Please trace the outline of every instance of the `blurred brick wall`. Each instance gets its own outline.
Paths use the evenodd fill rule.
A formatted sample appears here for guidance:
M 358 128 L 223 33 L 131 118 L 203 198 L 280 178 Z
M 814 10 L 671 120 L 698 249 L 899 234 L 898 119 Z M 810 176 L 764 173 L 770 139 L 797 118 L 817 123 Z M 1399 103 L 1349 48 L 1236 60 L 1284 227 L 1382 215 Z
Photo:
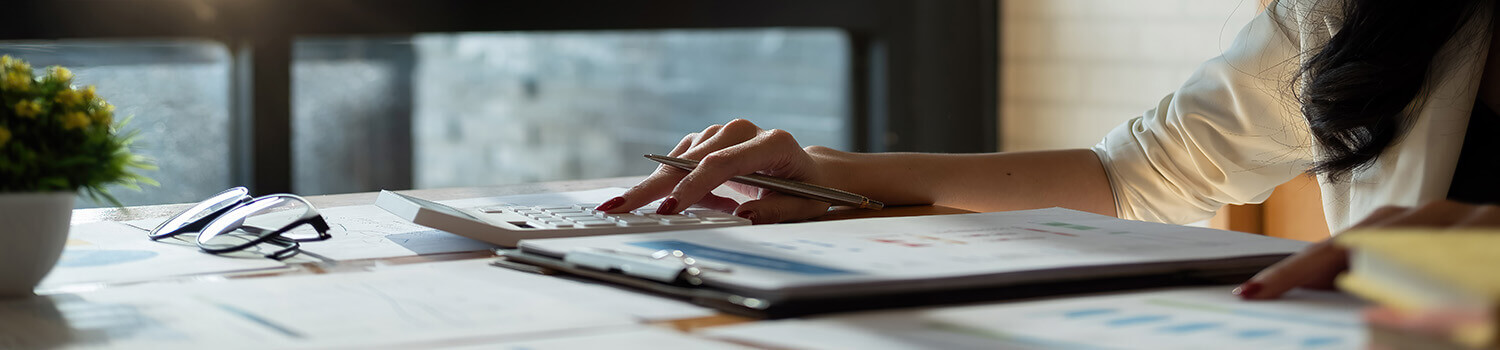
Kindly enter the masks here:
M 668 153 L 685 134 L 736 118 L 745 117 L 764 127 L 790 130 L 804 146 L 815 144 L 848 149 L 852 133 L 848 104 L 848 40 L 836 29 L 763 29 L 524 33 L 479 33 L 420 35 L 413 40 L 418 58 L 413 121 L 415 186 L 419 188 L 485 185 L 648 174 L 656 165 L 640 156 L 647 153 Z
M 1000 149 L 1008 151 L 1090 147 L 1113 127 L 1146 111 L 1184 82 L 1200 63 L 1221 53 L 1232 41 L 1235 34 L 1261 9 L 1257 0 L 1013 0 L 1001 2 L 1001 47 Z

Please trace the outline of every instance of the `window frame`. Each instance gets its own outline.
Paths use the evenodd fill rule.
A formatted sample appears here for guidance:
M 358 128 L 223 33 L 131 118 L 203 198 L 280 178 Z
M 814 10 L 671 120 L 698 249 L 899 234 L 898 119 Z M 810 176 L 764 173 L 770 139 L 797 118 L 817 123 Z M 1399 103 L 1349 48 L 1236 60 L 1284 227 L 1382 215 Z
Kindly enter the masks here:
M 233 183 L 247 184 L 256 194 L 293 191 L 291 97 L 292 42 L 302 36 L 397 35 L 434 32 L 531 31 L 800 27 L 837 28 L 848 34 L 850 45 L 850 105 L 855 151 L 994 152 L 998 145 L 998 0 L 786 0 L 730 1 L 669 0 L 643 1 L 565 0 L 527 2 L 443 0 L 271 0 L 243 1 L 157 0 L 21 0 L 7 5 L 9 15 L 0 24 L 0 40 L 144 38 L 202 38 L 227 44 L 234 59 L 231 88 Z M 410 134 L 392 139 L 406 144 L 391 157 L 391 169 L 411 168 Z M 385 177 L 389 188 L 410 188 L 411 175 Z

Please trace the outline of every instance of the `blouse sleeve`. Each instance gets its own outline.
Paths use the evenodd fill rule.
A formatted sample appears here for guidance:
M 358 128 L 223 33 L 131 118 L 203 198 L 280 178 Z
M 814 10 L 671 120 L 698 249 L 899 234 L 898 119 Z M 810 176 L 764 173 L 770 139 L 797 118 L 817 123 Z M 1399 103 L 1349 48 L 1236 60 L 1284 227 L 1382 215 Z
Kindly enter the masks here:
M 1156 106 L 1108 133 L 1094 148 L 1105 168 L 1114 193 L 1119 218 L 1186 224 L 1211 217 L 1223 204 L 1262 203 L 1274 188 L 1309 168 L 1314 157 L 1307 123 L 1298 110 L 1292 79 L 1299 65 L 1301 27 L 1290 5 L 1276 4 L 1259 15 L 1240 31 L 1227 52 L 1202 64 L 1176 92 L 1163 98 Z

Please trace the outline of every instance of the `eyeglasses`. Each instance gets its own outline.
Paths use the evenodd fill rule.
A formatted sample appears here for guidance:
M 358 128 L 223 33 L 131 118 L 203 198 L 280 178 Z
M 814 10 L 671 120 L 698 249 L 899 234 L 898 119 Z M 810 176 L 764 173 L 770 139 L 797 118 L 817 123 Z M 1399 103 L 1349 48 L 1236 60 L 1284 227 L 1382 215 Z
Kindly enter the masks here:
M 168 219 L 148 234 L 151 240 L 165 239 L 188 233 L 197 233 L 196 242 L 201 251 L 213 254 L 224 254 L 245 251 L 265 243 L 279 247 L 263 255 L 268 258 L 282 260 L 294 256 L 300 252 L 300 242 L 321 241 L 330 238 L 330 227 L 322 215 L 307 201 L 301 197 L 290 194 L 275 194 L 252 198 L 245 187 L 235 187 L 213 196 Z M 303 224 L 311 225 L 316 234 L 299 236 L 288 233 Z

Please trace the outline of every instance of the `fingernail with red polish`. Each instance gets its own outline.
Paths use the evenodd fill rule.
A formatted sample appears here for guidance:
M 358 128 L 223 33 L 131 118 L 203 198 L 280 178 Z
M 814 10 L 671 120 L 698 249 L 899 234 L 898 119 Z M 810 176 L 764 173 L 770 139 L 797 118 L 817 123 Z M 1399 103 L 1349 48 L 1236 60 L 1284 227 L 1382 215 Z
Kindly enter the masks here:
M 753 211 L 745 210 L 747 211 L 742 211 L 736 214 L 736 216 L 749 220 L 753 222 L 754 222 L 755 214 Z
M 660 204 L 656 213 L 665 215 L 674 214 L 678 211 L 674 210 L 678 202 L 676 198 L 668 197 Z
M 618 207 L 626 201 L 623 197 L 615 197 L 597 206 L 594 210 L 599 211 L 607 211 Z
M 1251 299 L 1262 289 L 1262 285 L 1260 283 L 1252 282 L 1248 282 L 1236 288 L 1231 293 L 1245 299 Z

